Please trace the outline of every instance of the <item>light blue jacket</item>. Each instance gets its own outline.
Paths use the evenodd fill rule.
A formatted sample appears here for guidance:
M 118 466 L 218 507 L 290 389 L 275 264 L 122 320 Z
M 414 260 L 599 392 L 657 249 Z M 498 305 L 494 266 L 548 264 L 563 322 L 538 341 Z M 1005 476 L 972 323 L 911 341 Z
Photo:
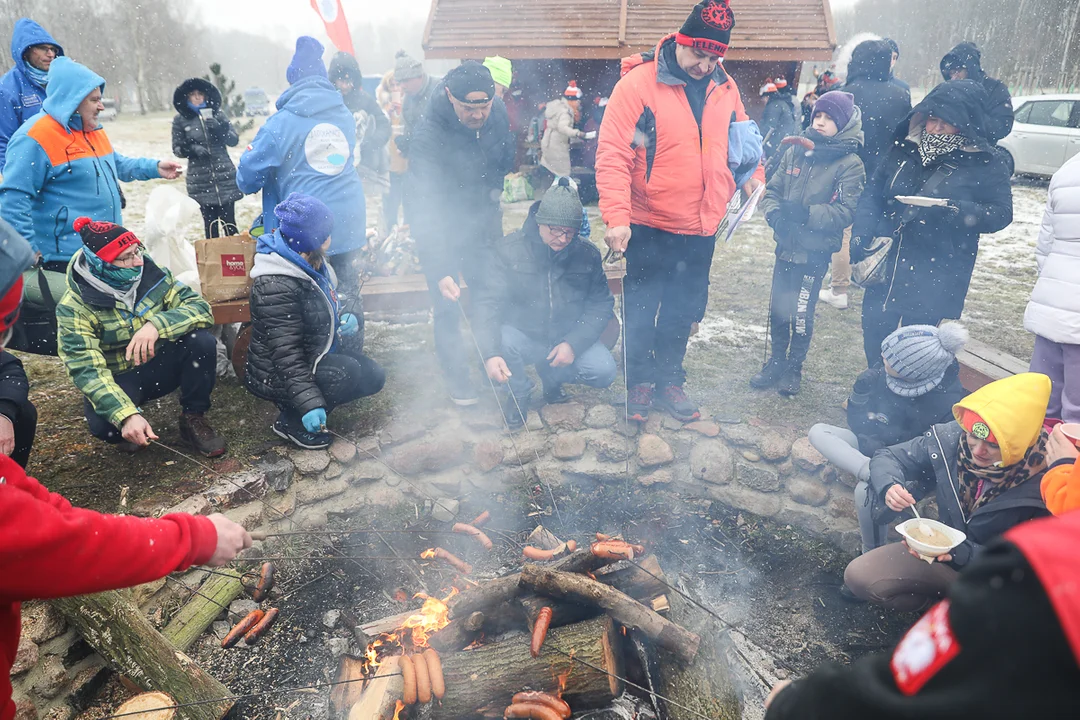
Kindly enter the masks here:
M 44 261 L 68 261 L 82 245 L 81 237 L 71 225 L 79 216 L 122 224 L 120 182 L 160 178 L 156 159 L 131 159 L 114 152 L 105 131 L 100 127 L 84 132 L 76 108 L 95 88 L 104 88 L 104 80 L 87 68 L 65 57 L 59 57 L 52 62 L 48 78 L 47 95 L 41 112 L 22 125 L 10 140 L 0 193 L 0 214 L 42 254 Z
M 363 188 L 353 163 L 353 149 L 356 144 L 355 121 L 335 87 L 324 77 L 307 77 L 295 83 L 279 97 L 276 104 L 278 111 L 268 119 L 241 157 L 237 172 L 237 184 L 242 192 L 250 194 L 263 190 L 263 217 L 267 234 L 277 228 L 273 208 L 292 192 L 307 194 L 324 202 L 334 213 L 334 229 L 329 254 L 335 255 L 358 249 L 366 243 L 366 214 Z
M 8 141 L 22 123 L 39 112 L 46 97 L 45 88 L 32 79 L 23 56 L 27 49 L 34 45 L 51 44 L 61 49 L 58 55 L 64 55 L 63 50 L 53 37 L 41 25 L 27 18 L 21 18 L 16 23 L 12 34 L 11 51 L 14 67 L 0 79 L 0 170 L 4 165 Z

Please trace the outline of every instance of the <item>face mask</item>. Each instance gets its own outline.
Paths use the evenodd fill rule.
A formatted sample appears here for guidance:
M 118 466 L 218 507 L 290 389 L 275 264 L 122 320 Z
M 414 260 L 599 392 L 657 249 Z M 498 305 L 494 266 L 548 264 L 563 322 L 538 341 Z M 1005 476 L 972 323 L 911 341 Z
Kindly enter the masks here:
M 112 288 L 125 293 L 141 278 L 143 267 L 120 267 L 104 261 L 91 252 L 85 252 L 84 256 L 94 275 Z
M 935 135 L 929 134 L 924 131 L 919 144 L 919 150 L 923 165 L 927 166 L 937 158 L 961 148 L 967 143 L 966 138 L 959 134 L 949 135 Z

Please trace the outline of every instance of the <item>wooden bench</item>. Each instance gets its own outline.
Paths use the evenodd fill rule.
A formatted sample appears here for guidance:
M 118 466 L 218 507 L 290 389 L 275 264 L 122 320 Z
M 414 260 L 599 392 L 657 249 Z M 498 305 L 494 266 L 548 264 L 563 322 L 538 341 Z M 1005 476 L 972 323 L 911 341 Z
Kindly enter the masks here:
M 1018 374 L 1028 372 L 1029 364 L 977 340 L 969 340 L 962 351 L 956 355 L 960 366 L 960 380 L 965 389 L 972 392 L 992 382 Z

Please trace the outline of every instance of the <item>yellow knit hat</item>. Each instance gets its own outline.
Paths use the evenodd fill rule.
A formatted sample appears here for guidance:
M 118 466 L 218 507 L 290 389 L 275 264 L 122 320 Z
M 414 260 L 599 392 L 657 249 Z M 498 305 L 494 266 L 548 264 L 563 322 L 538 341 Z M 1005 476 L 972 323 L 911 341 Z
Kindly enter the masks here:
M 494 82 L 505 87 L 510 88 L 512 81 L 512 65 L 511 60 L 498 56 L 484 58 L 483 64 L 490 72 Z

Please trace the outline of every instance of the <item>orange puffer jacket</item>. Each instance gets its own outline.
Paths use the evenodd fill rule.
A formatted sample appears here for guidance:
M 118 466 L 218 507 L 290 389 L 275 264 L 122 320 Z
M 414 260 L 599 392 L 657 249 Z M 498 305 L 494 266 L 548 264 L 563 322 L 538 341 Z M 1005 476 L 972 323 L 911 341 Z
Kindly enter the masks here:
M 613 90 L 601 127 L 596 158 L 596 178 L 603 221 L 609 226 L 639 224 L 677 234 L 710 235 L 716 231 L 737 188 L 728 165 L 728 133 L 733 114 L 738 122 L 748 119 L 737 85 L 719 64 L 709 87 L 700 130 L 684 91 L 684 84 L 668 70 L 660 48 L 670 37 L 666 37 L 653 52 L 623 59 L 623 76 Z M 764 183 L 764 170 L 760 166 L 754 176 Z

